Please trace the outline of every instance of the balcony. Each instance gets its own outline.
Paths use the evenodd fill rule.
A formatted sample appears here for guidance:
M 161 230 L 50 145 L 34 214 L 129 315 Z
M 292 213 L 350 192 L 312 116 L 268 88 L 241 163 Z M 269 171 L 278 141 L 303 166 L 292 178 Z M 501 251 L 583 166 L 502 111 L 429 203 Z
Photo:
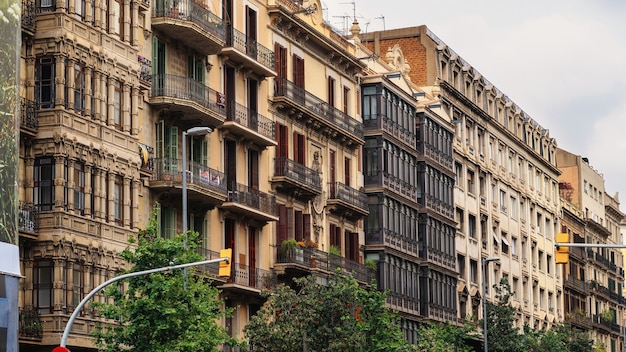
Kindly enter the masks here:
M 226 99 L 223 94 L 212 89 L 190 78 L 166 74 L 152 75 L 152 86 L 150 99 L 150 103 L 154 106 L 167 108 L 170 114 L 179 114 L 181 120 L 186 120 L 199 126 L 221 126 L 226 117 Z
M 403 197 L 410 202 L 417 203 L 417 187 L 402 179 L 392 174 L 382 171 L 374 170 L 365 174 L 364 180 L 366 188 L 377 190 L 382 185 L 384 189 L 395 193 Z
M 347 218 L 354 220 L 356 220 L 364 216 L 368 215 L 367 195 L 363 192 L 339 182 L 329 182 L 328 187 L 329 195 L 327 201 L 327 206 L 329 206 L 330 210 Z
M 158 2 L 154 8 L 152 18 L 152 27 L 153 29 L 164 33 L 175 41 L 185 45 L 194 49 L 199 53 L 205 55 L 217 54 L 221 50 L 225 43 L 224 27 L 221 18 L 220 18 L 192 0 L 163 0 Z
M 19 309 L 19 339 L 33 339 L 40 340 L 43 336 L 43 323 L 37 310 L 31 306 L 29 307 L 24 307 Z
M 221 206 L 222 209 L 233 214 L 238 218 L 248 218 L 259 222 L 278 221 L 276 201 L 274 196 L 235 182 L 232 182 L 229 188 L 227 200 Z
M 226 120 L 222 126 L 222 129 L 227 131 L 232 134 L 241 136 L 257 145 L 264 147 L 273 146 L 277 145 L 274 121 L 234 101 L 227 102 L 227 111 Z
M 143 12 L 149 10 L 151 5 L 151 0 L 142 0 L 140 1 L 139 2 L 139 10 Z
M 152 82 L 152 64 L 151 60 L 150 60 L 145 57 L 138 55 L 138 61 L 140 65 L 140 71 L 139 80 L 142 88 L 147 89 L 151 88 Z
M 264 289 L 275 287 L 277 282 L 276 276 L 273 272 L 237 263 L 233 263 L 232 266 L 231 276 L 227 280 L 225 284 L 220 287 L 223 291 L 234 291 L 238 293 L 244 293 L 249 292 L 257 295 Z
M 360 145 L 364 144 L 363 130 L 363 126 L 361 122 L 353 118 L 302 88 L 283 78 L 276 78 L 275 82 L 273 102 L 277 110 L 306 125 L 310 128 L 326 135 L 342 145 L 352 149 Z
M 274 174 L 271 181 L 275 186 L 276 190 L 282 193 L 297 196 L 295 198 L 307 200 L 311 199 L 322 193 L 322 188 L 320 175 L 318 171 L 309 168 L 286 157 L 274 158 Z
M 227 57 L 234 62 L 240 64 L 244 67 L 248 68 L 261 77 L 276 76 L 274 69 L 274 52 L 261 44 L 254 38 L 249 37 L 231 26 L 226 27 L 226 38 L 225 47 L 221 50 L 220 54 Z
M 21 131 L 25 133 L 34 137 L 37 133 L 38 129 L 38 116 L 35 102 L 21 97 L 20 104 L 20 127 Z
M 414 315 L 420 315 L 420 303 L 418 299 L 414 297 L 412 297 L 392 291 L 388 291 L 387 296 L 386 302 L 389 307 L 390 308 L 399 312 L 403 312 L 408 313 Z
M 34 0 L 22 0 L 21 26 L 24 33 L 32 37 L 35 33 L 36 27 L 36 8 Z
M 209 263 L 211 264 L 206 264 L 196 267 L 199 274 L 203 274 L 211 279 L 216 281 L 220 281 L 224 282 L 225 278 L 219 276 L 219 263 Z M 220 253 L 206 248 L 195 248 L 195 252 L 201 255 L 203 260 L 207 260 L 216 259 L 220 258 Z
M 568 287 L 572 289 L 575 289 L 582 293 L 587 294 L 588 294 L 589 290 L 589 284 L 583 280 L 574 277 L 570 275 L 568 275 L 564 280 L 564 286 Z
M 293 253 L 281 253 L 280 246 L 276 246 L 276 252 L 277 254 L 274 269 L 279 275 L 296 276 L 306 276 L 313 272 L 319 272 L 328 275 L 333 274 L 337 269 L 341 269 L 345 272 L 351 273 L 356 280 L 364 284 L 369 284 L 374 275 L 364 264 L 339 256 L 325 252 L 316 248 L 304 248 L 298 249 Z
M 188 162 L 187 180 L 188 202 L 193 203 L 205 204 L 211 207 L 223 203 L 227 198 L 227 191 L 224 174 L 208 167 L 195 162 Z M 156 158 L 153 163 L 153 171 L 150 180 L 150 188 L 157 191 L 182 193 L 182 159 Z
M 18 206 L 18 227 L 20 232 L 32 235 L 35 235 L 37 230 L 39 229 L 39 207 L 31 203 L 20 202 Z
M 379 114 L 363 115 L 365 132 L 382 130 L 395 138 L 399 141 L 415 149 L 416 137 L 415 133 L 401 126 L 396 122 L 384 115 Z

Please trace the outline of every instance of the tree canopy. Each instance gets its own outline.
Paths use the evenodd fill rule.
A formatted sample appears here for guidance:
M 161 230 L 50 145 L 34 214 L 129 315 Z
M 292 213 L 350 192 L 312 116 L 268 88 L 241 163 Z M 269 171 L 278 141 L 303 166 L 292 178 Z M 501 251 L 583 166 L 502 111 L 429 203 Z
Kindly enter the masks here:
M 332 352 L 361 351 L 381 352 L 390 351 L 405 351 L 409 348 L 398 324 L 398 317 L 385 306 L 386 295 L 374 288 L 362 288 L 351 275 L 338 270 L 334 275 L 324 279 L 313 276 L 294 279 L 294 288 L 282 284 L 272 290 L 265 291 L 266 302 L 245 328 L 245 333 L 249 343 L 254 350 L 267 352 L 298 351 Z
M 181 269 L 132 278 L 124 280 L 125 285 L 109 286 L 105 291 L 109 298 L 108 303 L 93 303 L 97 310 L 103 317 L 112 320 L 113 324 L 98 326 L 94 334 L 100 351 L 112 352 L 125 351 L 177 352 L 200 351 L 218 351 L 217 347 L 224 343 L 233 344 L 220 320 L 224 317 L 223 302 L 219 297 L 219 291 L 207 278 L 196 274 L 195 268 L 190 268 L 187 277 Z M 203 260 L 194 250 L 198 241 L 197 233 L 191 232 L 168 239 L 158 237 L 156 220 L 153 216 L 146 230 L 139 233 L 136 245 L 126 249 L 119 255 L 132 265 L 131 271 L 138 271 Z

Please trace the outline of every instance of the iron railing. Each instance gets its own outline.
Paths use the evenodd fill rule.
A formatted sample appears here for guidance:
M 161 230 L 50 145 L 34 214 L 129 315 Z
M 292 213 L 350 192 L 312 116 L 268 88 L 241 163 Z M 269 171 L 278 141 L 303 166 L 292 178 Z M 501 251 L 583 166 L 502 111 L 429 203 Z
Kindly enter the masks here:
M 369 283 L 374 276 L 372 271 L 368 269 L 365 265 L 353 260 L 325 252 L 316 248 L 301 248 L 288 253 L 284 253 L 280 250 L 280 246 L 276 246 L 277 256 L 277 263 L 294 263 L 309 268 L 314 268 L 326 271 L 332 273 L 341 268 L 345 272 L 351 273 L 356 280 Z
M 274 159 L 274 176 L 282 176 L 308 186 L 320 193 L 322 192 L 320 173 L 317 171 L 309 168 L 286 157 L 279 157 Z
M 310 110 L 326 121 L 339 129 L 356 136 L 358 138 L 363 138 L 363 127 L 362 123 L 307 91 L 303 88 L 298 86 L 284 78 L 276 78 L 274 93 L 276 97 L 284 97 Z
M 194 161 L 187 162 L 187 184 L 192 185 L 197 185 L 204 188 L 212 190 L 225 195 L 227 191 L 224 173 L 201 164 Z M 175 183 L 182 182 L 182 159 L 162 158 L 155 158 L 153 164 L 153 173 L 150 179 L 160 181 L 171 181 Z
M 25 98 L 21 98 L 20 103 L 21 111 L 20 122 L 20 126 L 25 129 L 36 132 L 38 128 L 38 123 L 36 103 L 33 101 Z
M 277 283 L 276 275 L 271 271 L 266 270 L 237 263 L 233 263 L 231 267 L 232 269 L 230 278 L 227 283 L 232 283 L 248 287 L 259 289 L 265 289 L 275 287 Z
M 38 338 L 42 338 L 43 334 L 43 323 L 40 318 L 39 312 L 31 306 L 32 307 L 24 307 L 19 309 L 19 334 L 21 337 Z
M 225 116 L 226 104 L 225 95 L 206 86 L 202 83 L 189 78 L 167 74 L 156 74 L 152 76 L 152 97 L 168 97 L 182 99 L 192 101 L 202 106 L 220 114 Z
M 227 120 L 233 121 L 270 139 L 274 140 L 276 139 L 275 122 L 257 112 L 231 100 L 228 104 Z
M 226 29 L 226 47 L 232 47 L 245 54 L 249 57 L 255 60 L 268 69 L 274 69 L 274 52 L 261 44 L 254 38 L 249 37 L 231 26 Z
M 222 19 L 194 1 L 190 0 L 164 0 L 158 1 L 153 11 L 153 17 L 165 17 L 187 21 L 194 23 L 206 31 L 224 40 L 225 34 Z
M 31 203 L 23 202 L 20 201 L 18 208 L 18 226 L 20 231 L 28 232 L 32 233 L 39 229 L 40 222 L 39 217 L 40 207 Z
M 273 216 L 277 216 L 277 210 L 276 199 L 274 196 L 238 183 L 232 182 L 228 190 L 228 196 L 227 201 L 245 205 L 258 210 L 262 212 Z
M 34 33 L 36 26 L 36 6 L 34 0 L 22 0 L 22 4 L 21 23 L 23 29 L 28 31 Z
M 138 56 L 138 61 L 140 64 L 140 80 L 143 82 L 150 84 L 152 81 L 152 65 L 151 60 L 150 60 L 143 56 L 139 55 Z
M 349 204 L 366 212 L 368 211 L 367 196 L 364 192 L 358 190 L 339 182 L 329 182 L 328 185 L 329 191 L 329 195 L 328 199 L 335 199 L 340 200 Z

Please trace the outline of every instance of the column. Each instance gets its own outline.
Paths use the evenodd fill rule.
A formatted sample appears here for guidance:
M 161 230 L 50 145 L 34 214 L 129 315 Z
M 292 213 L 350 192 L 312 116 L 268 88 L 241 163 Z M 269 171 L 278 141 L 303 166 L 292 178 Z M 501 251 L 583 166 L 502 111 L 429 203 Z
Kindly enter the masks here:
M 134 179 L 132 183 L 131 198 L 131 210 L 132 208 L 131 215 L 131 229 L 135 229 L 138 228 L 138 221 L 137 217 L 138 213 L 139 195 L 139 191 L 141 186 L 140 180 Z
M 139 2 L 137 1 L 132 1 L 131 6 L 131 13 L 130 11 L 131 17 L 131 24 L 130 22 L 132 33 L 132 37 L 131 35 L 132 40 L 131 45 L 134 46 L 138 46 L 139 44 L 138 38 L 139 28 L 139 15 L 138 17 L 139 9 Z
M 102 220 L 102 203 L 101 199 L 102 189 L 102 181 L 101 177 L 102 171 L 98 166 L 94 165 L 93 167 L 94 175 L 93 174 L 94 180 L 94 187 L 92 191 L 94 196 L 94 201 L 92 211 L 92 215 L 93 213 L 95 219 Z
M 132 16 L 130 2 L 131 4 L 131 0 L 123 0 L 123 5 L 122 3 L 123 8 L 122 12 L 124 16 L 123 20 L 122 21 L 123 28 L 124 38 L 122 38 L 124 42 L 130 43 L 131 33 L 130 31 L 131 29 Z
M 92 119 L 98 121 L 102 119 L 102 87 L 101 79 L 102 77 L 102 73 L 99 69 L 94 69 L 93 76 L 93 85 L 94 89 L 93 94 Z
M 61 156 L 57 156 L 55 159 L 55 173 L 56 177 L 54 180 L 55 207 L 55 210 L 59 210 L 64 211 L 65 207 L 64 200 L 65 202 L 65 180 L 63 176 L 64 174 L 64 166 L 65 157 Z
M 85 67 L 85 83 L 84 110 L 85 116 L 92 116 L 92 100 L 94 92 L 92 90 L 92 81 L 93 69 L 90 67 Z
M 130 218 L 131 212 L 132 203 L 131 184 L 132 180 L 129 176 L 124 176 L 123 181 L 123 197 L 122 201 L 123 217 L 123 225 L 126 226 L 131 227 L 132 223 L 131 224 L 132 219 Z
M 67 212 L 74 212 L 74 208 L 75 206 L 74 201 L 74 197 L 73 193 L 75 184 L 74 175 L 75 160 L 69 159 L 67 162 L 67 170 L 68 168 L 67 177 L 67 200 L 66 198 L 67 206 Z
M 130 110 L 131 104 L 131 89 L 130 85 L 126 83 L 122 83 L 122 97 L 121 116 L 121 120 L 122 128 L 124 132 L 131 132 L 130 127 L 131 129 L 131 120 L 132 118 Z
M 107 80 L 108 86 L 106 91 L 107 93 L 107 99 L 106 97 L 107 102 L 106 107 L 107 111 L 106 122 L 107 125 L 112 126 L 115 124 L 114 117 L 115 89 L 114 85 L 115 83 L 115 79 L 109 76 Z
M 65 106 L 66 102 L 65 91 L 65 58 L 61 55 L 55 55 L 55 71 L 56 69 L 55 76 L 55 106 Z
M 92 182 L 92 170 L 93 166 L 90 164 L 85 164 L 85 184 L 84 191 L 85 195 L 84 206 L 84 215 L 91 218 L 92 212 L 92 195 L 94 190 L 91 188 Z
M 138 125 L 138 121 L 139 99 L 139 89 L 136 87 L 131 87 L 131 96 L 130 127 L 130 131 L 131 135 L 137 135 L 139 130 Z

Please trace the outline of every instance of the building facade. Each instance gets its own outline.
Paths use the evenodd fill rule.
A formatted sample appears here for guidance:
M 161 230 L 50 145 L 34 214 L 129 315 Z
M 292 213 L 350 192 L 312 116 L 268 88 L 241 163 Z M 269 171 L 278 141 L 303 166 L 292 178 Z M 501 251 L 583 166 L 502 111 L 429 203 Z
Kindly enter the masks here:
M 117 274 L 127 265 L 116 255 L 128 245 L 128 239 L 144 227 L 153 212 L 157 215 L 160 236 L 171 237 L 188 229 L 200 233 L 200 253 L 207 259 L 216 258 L 220 248 L 233 248 L 231 277 L 214 281 L 234 316 L 222 322 L 233 337 L 242 337 L 247 320 L 262 305 L 261 290 L 293 277 L 313 273 L 325 278 L 338 269 L 352 271 L 363 285 L 369 282 L 370 272 L 365 268 L 362 247 L 365 242 L 362 218 L 369 212 L 363 186 L 361 151 L 364 141 L 360 107 L 360 76 L 364 66 L 354 55 L 354 45 L 332 31 L 321 19 L 321 2 L 200 0 L 162 1 L 58 1 L 24 2 L 21 84 L 22 110 L 19 178 L 21 270 L 25 277 L 20 284 L 21 350 L 28 351 L 48 350 L 59 344 L 60 332 L 79 301 L 96 286 Z M 73 327 L 67 344 L 72 348 L 91 349 L 95 347 L 90 336 L 99 318 L 86 306 Z M 299 244 L 295 255 L 288 255 L 280 248 L 291 240 Z
M 396 46 L 403 49 L 404 59 L 411 69 L 408 75 L 413 83 L 421 87 L 430 87 L 433 97 L 441 101 L 441 107 L 450 122 L 454 123 L 454 216 L 457 226 L 456 237 L 454 245 L 458 272 L 457 299 L 450 302 L 456 306 L 459 319 L 481 316 L 482 285 L 488 286 L 487 298 L 493 299 L 492 285 L 506 278 L 515 294 L 511 303 L 519 312 L 516 321 L 518 328 L 526 324 L 536 328 L 544 328 L 561 319 L 562 284 L 554 263 L 554 235 L 558 228 L 560 212 L 557 182 L 559 172 L 556 166 L 556 144 L 547 131 L 540 126 L 477 71 L 424 26 L 368 33 L 361 39 L 369 49 L 380 55 Z M 491 264 L 484 278 L 481 272 L 482 259 L 495 256 L 500 260 Z
M 559 148 L 557 154 L 559 168 L 562 172 L 559 179 L 562 197 L 570 210 L 570 222 L 563 221 L 563 230 L 570 235 L 570 241 L 601 246 L 595 247 L 570 249 L 570 262 L 564 269 L 567 299 L 565 303 L 566 319 L 589 332 L 594 341 L 608 350 L 617 351 L 624 349 L 623 330 L 626 301 L 623 295 L 624 274 L 623 254 L 620 249 L 610 247 L 622 243 L 621 225 L 625 216 L 619 209 L 620 204 L 617 195 L 611 197 L 605 192 L 603 175 L 591 166 L 588 159 Z M 585 262 L 580 262 L 581 257 Z

